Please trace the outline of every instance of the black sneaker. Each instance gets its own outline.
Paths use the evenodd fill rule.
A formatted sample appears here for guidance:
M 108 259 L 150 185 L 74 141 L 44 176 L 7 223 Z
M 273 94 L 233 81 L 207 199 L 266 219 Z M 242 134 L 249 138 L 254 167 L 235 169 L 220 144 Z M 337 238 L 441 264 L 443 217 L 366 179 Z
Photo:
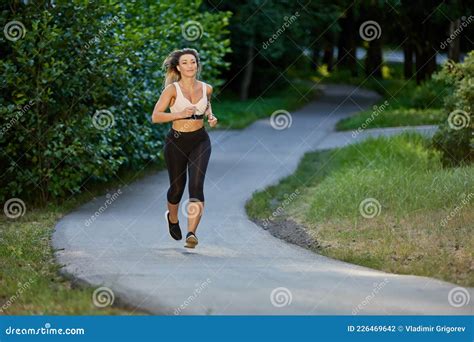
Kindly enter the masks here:
M 186 238 L 186 243 L 184 247 L 189 248 L 196 248 L 194 247 L 198 244 L 198 240 L 196 236 L 193 232 L 188 232 Z
M 171 223 L 169 219 L 169 210 L 167 210 L 165 214 L 166 220 L 168 224 L 169 230 L 169 232 L 172 238 L 176 240 L 180 240 L 182 239 L 182 235 L 181 230 L 179 224 L 179 220 L 175 223 Z

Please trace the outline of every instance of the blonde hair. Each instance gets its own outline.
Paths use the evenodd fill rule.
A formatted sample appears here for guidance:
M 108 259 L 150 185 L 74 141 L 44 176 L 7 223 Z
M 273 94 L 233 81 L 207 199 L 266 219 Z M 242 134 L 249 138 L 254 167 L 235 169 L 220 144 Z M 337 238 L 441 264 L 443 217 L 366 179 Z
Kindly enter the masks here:
M 167 87 L 168 85 L 181 79 L 181 75 L 177 68 L 179 64 L 179 58 L 183 55 L 188 54 L 192 54 L 196 58 L 197 68 L 198 66 L 197 74 L 199 77 L 201 70 L 201 65 L 198 53 L 196 49 L 190 48 L 185 48 L 181 49 L 175 50 L 168 55 L 164 61 L 162 67 L 166 70 L 164 84 L 163 89 Z

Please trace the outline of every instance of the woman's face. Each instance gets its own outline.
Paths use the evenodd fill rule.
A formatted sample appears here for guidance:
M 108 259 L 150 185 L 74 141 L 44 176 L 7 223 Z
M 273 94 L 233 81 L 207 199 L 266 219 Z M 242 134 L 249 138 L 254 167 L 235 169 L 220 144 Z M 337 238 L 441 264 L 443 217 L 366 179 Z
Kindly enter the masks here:
M 183 54 L 179 59 L 179 64 L 177 68 L 180 72 L 182 76 L 184 76 L 191 77 L 195 75 L 197 71 L 197 62 L 195 56 L 191 54 Z

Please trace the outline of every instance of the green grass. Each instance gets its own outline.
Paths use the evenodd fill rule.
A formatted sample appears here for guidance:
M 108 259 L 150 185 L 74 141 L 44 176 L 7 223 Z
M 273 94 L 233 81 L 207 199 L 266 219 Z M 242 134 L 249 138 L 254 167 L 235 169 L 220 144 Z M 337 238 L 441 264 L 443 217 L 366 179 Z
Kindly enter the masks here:
M 430 80 L 418 86 L 414 78 L 409 80 L 403 79 L 403 63 L 389 63 L 384 66 L 383 73 L 384 77 L 380 79 L 365 76 L 360 65 L 357 77 L 353 77 L 348 70 L 343 69 L 328 73 L 321 69 L 312 79 L 318 82 L 350 84 L 373 90 L 379 93 L 383 99 L 377 104 L 378 108 L 363 111 L 351 117 L 343 119 L 337 124 L 336 129 L 341 130 L 355 130 L 359 128 L 395 127 L 402 126 L 412 126 L 434 124 L 440 124 L 447 116 L 443 109 L 443 99 L 449 90 L 441 83 Z
M 375 108 L 373 109 L 363 111 L 351 117 L 340 120 L 336 125 L 336 129 L 340 131 L 351 130 L 356 130 L 360 127 L 361 129 L 370 128 L 392 127 L 407 126 L 430 125 L 437 125 L 446 119 L 446 113 L 441 109 L 403 109 L 388 110 L 384 112 L 380 112 Z
M 474 245 L 474 212 L 471 200 L 474 194 L 467 191 L 474 188 L 474 166 L 446 169 L 442 167 L 439 153 L 429 148 L 429 140 L 418 134 L 409 132 L 390 138 L 371 138 L 359 144 L 338 149 L 306 153 L 295 173 L 261 192 L 256 192 L 245 206 L 250 217 L 261 219 L 271 219 L 275 210 L 297 190 L 299 194 L 283 206 L 285 213 L 275 218 L 279 220 L 288 217 L 305 226 L 322 247 L 317 252 L 338 259 L 390 272 L 430 276 L 468 286 L 474 285 L 472 268 Z M 374 198 L 381 204 L 378 208 L 379 215 L 368 219 L 362 215 L 358 205 L 367 198 Z M 457 214 L 444 222 L 453 210 Z
M 279 91 L 275 91 L 264 94 L 264 97 L 254 98 L 243 101 L 228 96 L 221 98 L 217 97 L 212 103 L 213 111 L 220 121 L 217 128 L 226 129 L 241 129 L 246 127 L 255 121 L 262 118 L 268 117 L 275 111 L 281 109 L 291 111 L 300 107 L 312 100 L 319 94 L 313 82 L 300 80 L 295 79 L 289 87 Z
M 60 265 L 55 263 L 53 251 L 51 244 L 51 235 L 58 220 L 73 209 L 99 195 L 106 193 L 111 189 L 123 186 L 139 178 L 162 169 L 164 165 L 156 164 L 138 172 L 126 171 L 120 174 L 115 181 L 104 184 L 85 184 L 83 194 L 73 196 L 59 204 L 51 204 L 43 208 L 30 208 L 27 203 L 25 215 L 15 219 L 9 219 L 3 214 L 0 219 L 0 314 L 17 315 L 141 315 L 144 313 L 119 302 L 116 296 L 113 305 L 102 308 L 97 307 L 93 304 L 92 295 L 95 288 L 79 283 L 60 274 Z

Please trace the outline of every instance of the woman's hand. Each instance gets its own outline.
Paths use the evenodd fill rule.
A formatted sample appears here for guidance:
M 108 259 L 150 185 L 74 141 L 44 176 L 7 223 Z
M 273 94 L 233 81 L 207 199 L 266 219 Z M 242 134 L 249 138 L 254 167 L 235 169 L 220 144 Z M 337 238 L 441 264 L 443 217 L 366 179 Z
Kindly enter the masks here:
M 211 113 L 209 114 L 208 115 L 208 122 L 210 126 L 211 127 L 215 127 L 217 124 L 218 119 Z
M 180 118 L 186 118 L 196 113 L 196 107 L 192 106 L 187 106 L 184 111 L 180 112 Z

